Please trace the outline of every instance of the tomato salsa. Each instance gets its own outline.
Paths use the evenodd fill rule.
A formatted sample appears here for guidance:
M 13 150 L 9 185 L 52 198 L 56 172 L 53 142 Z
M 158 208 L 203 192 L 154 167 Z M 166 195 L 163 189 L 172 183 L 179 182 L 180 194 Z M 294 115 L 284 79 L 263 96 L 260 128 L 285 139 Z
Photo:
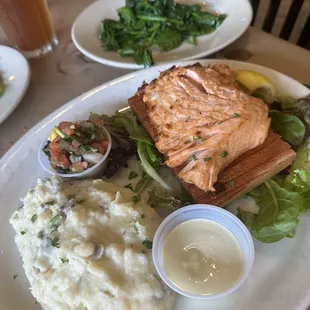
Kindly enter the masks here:
M 105 134 L 103 128 L 104 123 L 103 120 L 96 119 L 94 120 L 90 120 L 74 122 L 65 121 L 54 127 L 45 146 L 44 146 L 43 151 L 49 158 L 51 167 L 60 173 L 80 173 L 93 166 L 101 160 L 107 151 L 109 143 L 108 139 Z

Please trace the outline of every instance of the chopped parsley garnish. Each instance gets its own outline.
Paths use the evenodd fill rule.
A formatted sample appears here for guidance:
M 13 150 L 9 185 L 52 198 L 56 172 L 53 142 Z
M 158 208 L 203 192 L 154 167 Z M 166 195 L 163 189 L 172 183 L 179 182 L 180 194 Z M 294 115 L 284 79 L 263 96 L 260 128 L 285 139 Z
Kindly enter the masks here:
M 152 249 L 153 242 L 152 241 L 147 239 L 146 237 L 145 239 L 142 243 L 146 248 L 151 249 Z
M 145 214 L 143 212 L 141 215 L 142 220 L 143 219 L 145 218 Z
M 141 200 L 141 196 L 139 195 L 134 196 L 132 197 L 132 201 L 135 203 L 139 202 Z
M 240 114 L 238 113 L 234 113 L 232 117 L 235 118 L 239 118 L 240 116 Z
M 125 184 L 124 188 L 127 188 L 133 191 L 132 183 L 130 183 L 126 185 Z
M 129 174 L 128 179 L 130 180 L 135 178 L 139 175 L 134 171 L 131 171 Z
M 64 136 L 63 141 L 70 143 L 72 143 L 73 140 L 72 137 L 65 137 Z M 72 129 L 74 129 L 73 127 Z
M 219 155 L 223 158 L 227 157 L 228 153 L 227 151 L 224 151 Z
M 39 239 L 43 239 L 44 237 L 44 232 L 43 231 L 39 231 L 37 234 L 37 236 Z
M 31 218 L 31 222 L 34 223 L 36 222 L 38 216 L 36 215 L 38 214 L 34 214 Z
M 58 214 L 52 218 L 49 222 L 51 224 L 55 224 L 59 219 L 60 221 L 60 219 L 62 215 L 60 213 Z
M 204 162 L 208 162 L 213 158 L 211 157 L 205 157 L 204 160 Z
M 55 237 L 54 239 L 51 239 L 51 244 L 53 247 L 60 248 L 59 239 L 59 237 Z
M 51 200 L 51 201 L 44 202 L 43 205 L 53 205 L 57 202 L 55 200 Z
M 234 188 L 235 186 L 235 182 L 236 184 L 235 180 L 232 180 L 228 182 L 228 184 L 230 188 Z
M 196 155 L 194 154 L 191 156 L 192 160 L 197 161 L 198 159 Z
M 49 148 L 50 142 L 48 141 L 45 145 L 42 150 L 48 158 L 49 156 L 50 158 L 50 152 Z
M 198 136 L 194 136 L 193 139 L 195 141 L 200 140 L 198 141 L 202 141 L 202 142 L 206 140 L 206 138 L 200 137 Z
M 24 231 L 19 232 L 22 234 L 20 235 L 25 235 L 27 233 Z
M 68 263 L 69 261 L 69 259 L 61 258 L 60 258 L 63 264 L 64 263 Z
M 148 253 L 144 250 L 141 250 L 140 253 L 144 254 Z
M 80 145 L 79 147 L 80 151 L 85 152 L 87 151 L 87 149 L 85 145 Z
M 187 144 L 191 143 L 191 140 L 187 140 L 186 142 L 185 140 L 185 144 Z
M 223 120 L 222 120 L 217 123 L 217 124 L 221 124 L 225 121 Z
M 17 274 L 13 276 L 14 281 L 18 276 Z

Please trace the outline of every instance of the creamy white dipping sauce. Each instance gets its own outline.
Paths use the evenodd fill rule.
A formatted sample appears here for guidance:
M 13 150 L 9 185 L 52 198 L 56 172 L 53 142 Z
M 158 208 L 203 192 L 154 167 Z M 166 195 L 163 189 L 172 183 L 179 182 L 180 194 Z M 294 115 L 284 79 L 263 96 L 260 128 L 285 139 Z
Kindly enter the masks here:
M 166 274 L 175 285 L 181 289 L 192 294 L 209 295 L 217 294 L 227 290 L 238 280 L 242 273 L 243 269 L 243 260 L 242 251 L 238 242 L 231 232 L 219 223 L 206 219 L 193 219 L 182 223 L 173 229 L 167 236 L 163 249 L 163 263 Z

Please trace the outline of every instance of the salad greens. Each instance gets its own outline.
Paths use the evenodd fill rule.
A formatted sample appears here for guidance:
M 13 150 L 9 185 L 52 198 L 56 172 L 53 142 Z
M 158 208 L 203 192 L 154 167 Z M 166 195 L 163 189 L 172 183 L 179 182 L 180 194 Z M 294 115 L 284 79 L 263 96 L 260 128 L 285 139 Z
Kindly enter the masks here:
M 304 139 L 306 131 L 305 125 L 303 123 L 299 118 L 293 115 L 283 113 L 277 110 L 270 110 L 269 115 L 272 120 L 271 124 L 271 128 L 282 137 L 282 139 L 288 142 L 293 145 L 299 145 Z
M 153 45 L 157 45 L 161 51 L 168 51 L 176 48 L 184 42 L 197 45 L 197 36 L 211 33 L 222 24 L 226 16 L 222 14 L 217 16 L 207 12 L 201 11 L 200 5 L 187 5 L 177 3 L 173 0 L 126 0 L 126 6 L 118 9 L 119 21 L 107 19 L 102 22 L 102 28 L 100 38 L 104 49 L 108 51 L 115 51 L 123 57 L 130 56 L 134 59 L 136 63 L 148 67 L 153 64 L 152 52 L 148 49 Z
M 159 175 L 156 170 L 156 168 L 162 161 L 161 157 L 157 156 L 158 155 L 154 153 L 157 152 L 155 148 L 142 141 L 138 141 L 137 143 L 137 147 L 139 158 L 140 158 L 142 167 L 145 172 L 153 179 L 161 185 L 164 189 L 168 191 L 172 191 L 172 189 Z
M 90 113 L 90 120 L 103 120 L 105 128 L 109 131 L 113 141 L 113 148 L 111 149 L 107 159 L 108 163 L 104 173 L 104 177 L 110 178 L 122 167 L 126 168 L 128 166 L 127 162 L 136 152 L 136 144 L 133 140 L 129 138 L 128 132 L 123 128 L 116 126 L 115 123 L 116 115 L 111 116 L 103 115 L 99 115 L 94 113 Z
M 149 193 L 148 205 L 149 204 L 152 208 L 159 207 L 167 208 L 173 211 L 177 210 L 181 207 L 191 204 L 192 200 L 187 193 L 185 193 L 178 198 L 171 196 L 166 197 L 156 194 L 156 191 L 157 190 L 153 189 L 147 193 Z
M 289 170 L 287 174 L 281 173 L 270 179 L 247 194 L 254 199 L 259 208 L 258 214 L 243 210 L 239 207 L 237 215 L 249 229 L 254 237 L 263 242 L 269 243 L 278 241 L 285 237 L 293 237 L 297 225 L 299 221 L 299 216 L 310 207 L 310 156 L 309 119 L 308 112 L 310 105 L 310 95 L 305 98 L 295 99 L 288 97 L 280 97 L 280 103 L 273 105 L 274 110 L 270 110 L 269 115 L 272 119 L 271 126 L 274 131 L 281 135 L 282 139 L 290 143 L 293 147 L 297 147 L 296 158 Z
M 304 210 L 305 204 L 303 196 L 299 193 L 292 191 L 280 186 L 276 181 L 270 179 L 260 186 L 251 191 L 248 195 L 252 197 L 260 207 L 259 213 L 256 215 L 252 213 L 240 210 L 239 211 L 239 216 L 249 229 L 254 237 L 259 240 L 266 243 L 275 242 L 289 235 L 293 232 L 297 225 L 300 212 Z
M 152 140 L 144 128 L 138 124 L 138 122 L 134 114 L 131 110 L 124 112 L 116 112 L 116 114 L 111 117 L 102 114 L 102 116 L 92 113 L 90 119 L 103 119 L 105 126 L 113 138 L 114 139 L 118 140 L 121 145 L 123 144 L 127 146 L 130 145 L 130 149 L 134 145 L 137 151 L 143 170 L 142 177 L 133 190 L 137 195 L 135 197 L 135 201 L 139 201 L 141 194 L 152 178 L 168 191 L 172 191 L 172 189 L 160 176 L 157 171 L 162 164 L 164 160 L 161 154 L 156 149 Z M 108 161 L 107 172 L 111 172 L 109 165 L 113 165 L 112 161 Z M 118 170 L 113 166 L 113 171 L 114 173 Z M 106 175 L 106 171 L 105 176 L 109 177 L 112 175 Z M 127 158 L 126 162 L 133 154 Z M 115 161 L 114 157 L 113 162 Z
M 281 111 L 286 114 L 289 114 L 297 116 L 300 120 L 302 120 L 305 125 L 307 130 L 306 130 L 307 137 L 310 133 L 310 92 L 309 95 L 305 97 L 301 98 L 295 98 L 284 96 L 279 97 L 276 101 L 279 101 Z

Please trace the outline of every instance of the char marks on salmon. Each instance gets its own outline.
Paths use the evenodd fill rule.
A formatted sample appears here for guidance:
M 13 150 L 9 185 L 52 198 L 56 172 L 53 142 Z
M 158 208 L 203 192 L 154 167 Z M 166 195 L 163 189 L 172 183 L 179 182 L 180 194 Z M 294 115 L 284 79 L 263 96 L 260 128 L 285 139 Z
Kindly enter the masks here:
M 218 175 L 224 168 L 242 154 L 251 149 L 263 143 L 267 136 L 270 124 L 267 105 L 262 101 L 247 94 L 240 89 L 236 80 L 236 74 L 226 65 L 217 65 L 206 67 L 197 64 L 190 66 L 170 69 L 165 72 L 157 79 L 143 88 L 144 94 L 143 98 L 150 122 L 156 130 L 157 134 L 155 138 L 156 148 L 167 157 L 166 164 L 170 167 L 182 167 L 178 174 L 184 182 L 193 184 L 205 191 L 214 191 L 213 185 L 217 181 Z

